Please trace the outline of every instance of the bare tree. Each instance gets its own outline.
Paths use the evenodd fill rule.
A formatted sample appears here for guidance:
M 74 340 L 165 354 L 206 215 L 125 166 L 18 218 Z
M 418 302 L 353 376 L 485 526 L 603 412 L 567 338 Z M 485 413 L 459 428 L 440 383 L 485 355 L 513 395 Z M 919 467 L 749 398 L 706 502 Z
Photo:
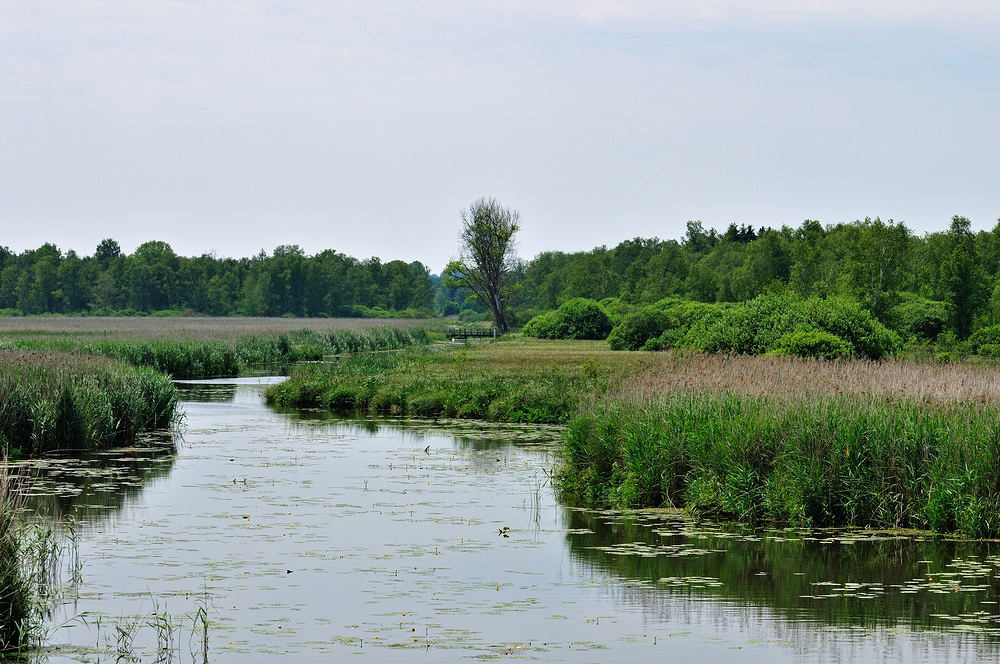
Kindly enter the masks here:
M 468 209 L 461 212 L 462 229 L 459 235 L 461 246 L 458 260 L 451 261 L 444 272 L 448 285 L 468 290 L 489 310 L 493 317 L 499 333 L 507 332 L 505 309 L 515 289 L 515 276 L 519 267 L 514 236 L 519 229 L 520 216 L 517 211 L 504 207 L 493 198 L 480 198 L 472 203 Z

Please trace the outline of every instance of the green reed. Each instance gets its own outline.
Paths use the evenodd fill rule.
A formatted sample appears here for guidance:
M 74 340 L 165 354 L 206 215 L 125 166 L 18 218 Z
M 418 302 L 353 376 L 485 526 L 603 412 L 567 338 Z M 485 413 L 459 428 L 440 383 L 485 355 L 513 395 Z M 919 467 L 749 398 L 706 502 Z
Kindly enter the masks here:
M 559 368 L 555 366 L 528 368 L 506 366 L 490 367 L 474 362 L 466 352 L 430 352 L 417 349 L 397 354 L 362 353 L 323 370 L 305 368 L 297 370 L 288 381 L 269 388 L 265 396 L 269 403 L 285 407 L 315 408 L 427 417 L 452 417 L 512 422 L 558 423 L 567 421 L 578 408 L 583 395 L 595 389 L 595 378 L 585 371 Z
M 373 327 L 365 330 L 345 329 L 323 330 L 302 329 L 297 331 L 246 335 L 230 339 L 199 340 L 195 339 L 118 339 L 93 342 L 61 339 L 19 339 L 5 343 L 10 347 L 43 350 L 76 351 L 118 359 L 134 366 L 147 367 L 169 374 L 176 379 L 194 379 L 236 376 L 248 368 L 257 365 L 321 360 L 328 356 L 372 351 L 391 350 L 430 343 L 428 333 L 422 328 Z
M 22 351 L 0 352 L 0 446 L 5 454 L 32 456 L 54 451 L 83 451 L 132 444 L 140 434 L 170 425 L 176 416 L 177 392 L 169 377 L 150 368 L 129 366 L 111 359 L 68 353 Z
M 887 400 L 813 395 L 787 401 L 719 392 L 679 392 L 652 397 L 621 396 L 594 403 L 573 419 L 566 434 L 562 486 L 566 497 L 584 504 L 620 507 L 690 507 L 707 514 L 749 521 L 799 525 L 923 528 L 983 537 L 1000 535 L 1000 404 L 969 401 Z

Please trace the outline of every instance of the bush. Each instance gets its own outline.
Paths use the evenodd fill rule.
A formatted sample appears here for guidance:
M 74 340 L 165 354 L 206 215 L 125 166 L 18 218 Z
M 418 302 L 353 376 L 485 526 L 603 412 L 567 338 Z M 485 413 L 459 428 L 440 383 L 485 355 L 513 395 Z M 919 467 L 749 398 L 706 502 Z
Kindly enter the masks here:
M 665 313 L 653 307 L 645 307 L 626 315 L 619 324 L 614 327 L 608 337 L 608 342 L 611 350 L 641 350 L 647 342 L 660 336 L 670 325 L 670 317 Z
M 705 315 L 692 326 L 681 345 L 700 351 L 712 353 L 723 352 L 758 355 L 781 350 L 779 344 L 786 337 L 797 332 L 813 330 L 827 333 L 847 343 L 857 355 L 874 360 L 897 354 L 902 344 L 897 334 L 888 329 L 855 301 L 842 298 L 819 299 L 815 297 L 803 300 L 791 294 L 778 292 L 764 294 L 742 304 L 731 306 L 718 315 Z
M 902 302 L 891 310 L 890 317 L 894 322 L 894 326 L 897 331 L 907 337 L 914 337 L 931 341 L 935 339 L 945 328 L 948 320 L 948 303 L 932 300 L 910 293 L 901 293 Z
M 821 357 L 827 359 L 832 359 L 850 356 L 854 350 L 852 345 L 839 337 L 824 331 L 813 330 L 793 332 L 781 338 L 778 343 L 777 351 L 782 354 L 796 355 L 802 357 Z
M 993 349 L 988 347 L 995 346 L 1000 344 L 1000 325 L 996 325 L 981 329 L 971 335 L 967 341 L 966 345 L 969 351 L 974 354 L 985 355 L 991 355 Z
M 523 335 L 544 339 L 555 339 L 598 340 L 607 338 L 613 324 L 607 313 L 596 301 L 583 298 L 576 298 L 566 302 L 556 310 L 532 318 L 524 327 Z

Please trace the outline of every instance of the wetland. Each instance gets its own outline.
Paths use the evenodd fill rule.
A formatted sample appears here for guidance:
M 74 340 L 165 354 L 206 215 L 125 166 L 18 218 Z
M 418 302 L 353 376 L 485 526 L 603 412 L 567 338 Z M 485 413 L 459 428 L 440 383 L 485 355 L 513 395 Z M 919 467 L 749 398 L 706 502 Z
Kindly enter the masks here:
M 328 411 L 269 407 L 263 400 L 267 387 L 283 379 L 262 377 L 177 383 L 182 424 L 174 435 L 147 447 L 118 450 L 75 461 L 38 459 L 24 463 L 32 506 L 63 524 L 63 569 L 51 601 L 44 661 L 242 661 L 289 653 L 304 661 L 474 661 L 510 657 L 532 661 L 629 662 L 661 655 L 717 661 L 829 661 L 849 658 L 899 662 L 995 660 L 1000 652 L 1000 544 L 920 532 L 751 527 L 698 520 L 679 510 L 600 510 L 561 504 L 550 479 L 559 473 L 562 428 L 546 425 L 336 415 Z

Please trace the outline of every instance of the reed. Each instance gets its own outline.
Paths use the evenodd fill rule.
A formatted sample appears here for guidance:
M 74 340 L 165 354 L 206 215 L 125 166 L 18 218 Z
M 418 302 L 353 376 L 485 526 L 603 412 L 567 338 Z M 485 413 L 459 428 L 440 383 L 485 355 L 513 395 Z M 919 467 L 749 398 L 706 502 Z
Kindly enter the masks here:
M 270 404 L 300 408 L 326 408 L 336 410 L 427 417 L 454 417 L 509 422 L 564 423 L 576 412 L 584 395 L 600 390 L 607 381 L 593 363 L 572 353 L 568 361 L 533 362 L 512 361 L 511 347 L 504 344 L 491 345 L 485 348 L 443 351 L 416 349 L 396 354 L 362 353 L 327 369 L 300 368 L 288 381 L 269 388 L 265 396 Z
M 21 559 L 23 544 L 23 528 L 18 518 L 19 506 L 19 495 L 14 489 L 14 482 L 5 461 L 0 469 L 0 654 L 20 651 L 26 644 L 27 631 L 34 614 L 34 607 L 30 584 L 22 570 Z
M 150 368 L 130 366 L 112 359 L 67 353 L 24 351 L 0 351 L 0 445 L 5 455 L 32 456 L 55 451 L 85 451 L 132 444 L 142 433 L 171 425 L 176 415 L 177 393 L 169 377 Z
M 326 356 L 370 351 L 389 350 L 430 343 L 430 337 L 423 327 L 399 327 L 375 326 L 364 329 L 340 328 L 327 330 L 303 328 L 289 332 L 265 333 L 218 339 L 145 338 L 96 339 L 84 337 L 33 336 L 27 335 L 5 343 L 10 348 L 78 352 L 114 358 L 138 367 L 149 367 L 178 379 L 195 379 L 237 376 L 248 368 L 257 365 L 321 360 Z
M 1000 377 L 995 370 L 927 364 L 805 361 L 785 358 L 752 358 L 696 355 L 667 357 L 663 364 L 589 402 L 572 421 L 565 436 L 561 486 L 566 499 L 591 506 L 692 508 L 707 515 L 748 521 L 809 526 L 861 526 L 885 528 L 922 528 L 988 538 L 1000 533 Z

